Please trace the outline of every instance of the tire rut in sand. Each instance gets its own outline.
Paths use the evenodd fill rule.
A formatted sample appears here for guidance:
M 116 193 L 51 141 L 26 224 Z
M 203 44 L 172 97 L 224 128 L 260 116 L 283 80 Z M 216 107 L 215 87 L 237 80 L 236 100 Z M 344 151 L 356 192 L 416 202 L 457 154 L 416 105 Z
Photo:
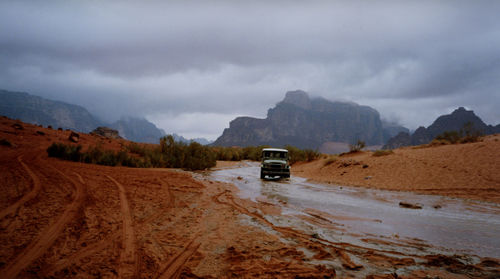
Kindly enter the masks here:
M 0 272 L 2 274 L 2 278 L 14 278 L 18 276 L 21 271 L 27 267 L 34 261 L 40 257 L 50 248 L 64 228 L 66 224 L 73 220 L 82 204 L 85 197 L 85 190 L 82 184 L 76 182 L 57 169 L 53 168 L 62 176 L 69 180 L 75 187 L 75 193 L 73 201 L 66 208 L 62 215 L 55 222 L 50 224 L 47 228 L 40 232 L 39 236 L 34 240 L 11 262 Z
M 110 180 L 117 186 L 119 190 L 121 209 L 123 223 L 122 236 L 122 243 L 123 249 L 121 253 L 120 257 L 119 278 L 134 278 L 137 274 L 137 255 L 135 239 L 135 235 L 133 225 L 133 221 L 128 201 L 126 196 L 126 192 L 124 186 L 111 177 L 107 175 L 105 176 Z
M 101 251 L 107 248 L 112 244 L 114 240 L 120 237 L 120 231 L 116 231 L 111 233 L 102 239 L 86 247 L 81 249 L 77 252 L 67 257 L 63 260 L 59 262 L 51 268 L 49 275 L 53 275 L 59 271 L 72 265 L 73 264 L 77 264 L 83 259 Z M 175 201 L 175 197 L 172 192 L 169 185 L 166 183 L 162 184 L 168 189 L 167 196 L 165 199 L 167 205 L 164 211 L 157 211 L 142 220 L 137 221 L 136 224 L 138 227 L 149 224 L 163 215 L 167 213 L 170 209 L 174 207 Z M 79 175 L 75 173 L 79 178 L 83 184 L 83 180 Z
M 2 219 L 7 216 L 16 213 L 19 207 L 26 203 L 28 201 L 36 197 L 40 191 L 41 187 L 40 181 L 38 177 L 22 160 L 22 155 L 17 158 L 18 161 L 23 167 L 29 175 L 31 178 L 33 182 L 33 186 L 32 190 L 16 202 L 0 212 L 0 219 Z
M 190 241 L 189 241 L 185 248 L 177 254 L 172 257 L 167 263 L 160 274 L 159 279 L 164 279 L 179 278 L 182 268 L 185 264 L 199 248 L 201 244 L 198 239 L 200 234 L 198 234 Z

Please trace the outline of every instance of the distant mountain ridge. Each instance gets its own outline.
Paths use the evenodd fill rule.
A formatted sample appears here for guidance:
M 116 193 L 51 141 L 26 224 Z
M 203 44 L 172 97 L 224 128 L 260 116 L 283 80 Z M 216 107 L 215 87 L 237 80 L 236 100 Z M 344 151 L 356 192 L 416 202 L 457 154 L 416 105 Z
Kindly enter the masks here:
M 153 143 L 158 143 L 160 138 L 164 136 L 165 132 L 157 127 L 152 123 L 143 118 L 123 117 L 121 119 L 109 125 L 109 127 L 118 131 L 121 136 L 127 139 L 138 142 Z
M 62 127 L 60 128 L 70 129 L 87 133 L 91 131 L 103 123 L 97 119 L 84 108 L 80 106 L 69 104 L 62 102 L 49 100 L 22 92 L 13 92 L 4 90 L 0 90 L 0 114 L 15 119 L 19 119 L 25 122 L 36 124 L 49 125 L 55 128 Z
M 263 119 L 248 117 L 239 117 L 230 122 L 230 127 L 225 129 L 223 133 L 213 144 L 217 146 L 239 146 L 262 145 L 283 146 L 288 144 L 303 148 L 318 149 L 324 142 L 334 142 L 353 143 L 359 140 L 363 140 L 369 145 L 381 145 L 389 138 L 401 131 L 408 131 L 408 129 L 395 125 L 388 125 L 384 126 L 377 111 L 371 107 L 359 105 L 354 103 L 334 102 L 321 98 L 310 99 L 308 94 L 301 90 L 287 92 L 284 99 L 273 108 L 268 110 L 267 118 Z
M 165 135 L 164 131 L 157 128 L 156 126 L 145 119 L 133 118 L 131 117 L 123 118 L 111 124 L 101 121 L 95 117 L 84 108 L 80 106 L 58 101 L 49 100 L 41 97 L 22 92 L 15 92 L 4 90 L 0 90 L 0 114 L 14 119 L 19 119 L 25 122 L 57 128 L 71 129 L 71 130 L 88 133 L 100 126 L 104 126 L 118 130 L 121 136 L 131 141 L 151 143 L 158 143 L 160 138 Z
M 485 124 L 472 110 L 467 110 L 463 107 L 458 108 L 450 114 L 439 116 L 431 125 L 426 128 L 422 126 L 415 130 L 413 134 L 410 134 L 406 132 L 402 132 L 388 140 L 387 144 L 383 146 L 383 149 L 393 149 L 401 147 L 425 144 L 430 142 L 439 135 L 451 131 L 460 131 L 466 124 L 470 123 L 473 130 L 485 135 L 491 134 L 500 133 L 500 125 L 494 126 Z

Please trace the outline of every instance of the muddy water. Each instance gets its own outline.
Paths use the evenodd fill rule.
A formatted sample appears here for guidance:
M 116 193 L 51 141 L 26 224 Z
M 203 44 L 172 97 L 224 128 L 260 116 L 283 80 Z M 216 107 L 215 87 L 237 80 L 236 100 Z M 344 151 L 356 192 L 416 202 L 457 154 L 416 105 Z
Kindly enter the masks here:
M 213 179 L 235 184 L 240 190 L 239 194 L 241 198 L 247 198 L 255 201 L 263 199 L 282 207 L 283 218 L 269 218 L 276 224 L 291 226 L 332 241 L 353 243 L 357 245 L 372 246 L 386 245 L 385 249 L 401 250 L 405 249 L 410 253 L 438 252 L 448 254 L 465 254 L 500 258 L 500 206 L 496 205 L 443 197 L 408 193 L 366 189 L 362 188 L 308 183 L 305 179 L 293 177 L 289 180 L 265 181 L 259 179 L 259 168 L 257 163 L 248 163 L 248 167 L 214 171 L 211 175 Z M 304 216 L 321 218 L 330 222 L 335 229 L 326 228 L 315 223 L 304 221 Z M 422 209 L 409 209 L 398 206 L 401 201 L 422 205 Z M 384 240 L 384 244 L 377 243 L 371 239 Z M 394 245 L 386 243 L 399 243 Z

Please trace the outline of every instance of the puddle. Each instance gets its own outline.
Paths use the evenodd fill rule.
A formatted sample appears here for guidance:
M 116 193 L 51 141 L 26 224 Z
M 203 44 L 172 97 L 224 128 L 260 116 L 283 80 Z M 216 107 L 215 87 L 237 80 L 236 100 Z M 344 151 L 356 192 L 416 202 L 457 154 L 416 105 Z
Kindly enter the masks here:
M 211 173 L 211 178 L 220 181 L 232 183 L 238 187 L 240 198 L 255 200 L 259 197 L 263 197 L 282 208 L 283 216 L 294 226 L 305 231 L 320 233 L 335 241 L 354 242 L 365 246 L 378 245 L 366 243 L 361 239 L 376 238 L 407 243 L 423 243 L 432 245 L 435 252 L 450 254 L 470 254 L 485 257 L 500 258 L 500 207 L 495 204 L 476 202 L 439 196 L 421 195 L 405 192 L 397 192 L 342 186 L 314 184 L 297 177 L 280 181 L 265 181 L 260 179 L 258 163 L 247 163 L 248 167 L 219 170 Z M 346 234 L 341 231 L 329 230 L 315 222 L 307 223 L 300 216 L 316 218 L 323 222 L 331 222 L 350 232 Z M 401 201 L 413 204 L 421 204 L 423 209 L 409 209 L 398 206 Z M 415 253 L 422 253 L 422 248 L 416 249 Z

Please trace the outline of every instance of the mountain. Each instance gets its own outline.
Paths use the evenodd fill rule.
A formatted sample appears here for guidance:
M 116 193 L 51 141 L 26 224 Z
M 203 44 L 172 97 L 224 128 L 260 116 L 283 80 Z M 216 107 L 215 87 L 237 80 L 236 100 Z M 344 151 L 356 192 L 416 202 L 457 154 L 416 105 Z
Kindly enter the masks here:
M 62 102 L 49 100 L 22 92 L 13 92 L 4 90 L 0 90 L 0 114 L 14 119 L 18 119 L 22 121 L 39 125 L 51 126 L 55 128 L 61 128 L 79 131 L 87 133 L 91 131 L 102 124 L 102 123 L 81 106 L 69 104 Z
M 464 126 L 472 124 L 471 129 L 485 135 L 492 134 L 500 132 L 498 128 L 500 125 L 495 126 L 487 125 L 471 110 L 466 110 L 464 107 L 460 107 L 448 115 L 443 115 L 438 117 L 431 125 L 426 128 L 422 126 L 417 129 L 412 135 L 408 133 L 403 132 L 388 140 L 387 144 L 382 149 L 392 149 L 404 146 L 419 145 L 429 143 L 437 136 L 448 131 L 458 131 L 463 130 Z
M 166 133 L 159 129 L 152 123 L 144 119 L 128 117 L 119 120 L 111 124 L 102 122 L 95 117 L 84 108 L 80 106 L 51 100 L 21 92 L 13 92 L 4 90 L 0 90 L 0 114 L 13 119 L 19 119 L 25 122 L 47 126 L 49 125 L 55 128 L 61 128 L 88 133 L 100 126 L 106 126 L 118 130 L 120 135 L 126 139 L 138 142 L 158 143 L 160 138 Z
M 390 122 L 382 120 L 383 134 L 384 142 L 386 142 L 391 138 L 399 134 L 399 133 L 404 132 L 409 133 L 409 129 L 398 124 L 393 122 Z
M 143 118 L 124 117 L 119 120 L 109 125 L 109 127 L 117 130 L 121 136 L 129 140 L 137 142 L 152 143 L 159 143 L 159 139 L 165 135 L 164 131 L 159 129 L 152 123 Z
M 207 145 L 212 143 L 212 141 L 210 141 L 205 138 L 201 138 L 187 139 L 180 135 L 174 133 L 172 135 L 175 141 L 180 142 L 182 142 L 188 144 L 192 142 L 196 142 L 202 145 Z
M 358 105 L 354 103 L 334 102 L 321 98 L 311 99 L 306 92 L 299 90 L 287 92 L 285 98 L 274 107 L 268 110 L 267 118 L 263 119 L 248 117 L 239 117 L 230 122 L 230 127 L 225 129 L 223 134 L 212 144 L 218 146 L 241 146 L 260 145 L 283 146 L 288 144 L 303 148 L 317 149 L 325 142 L 355 143 L 358 139 L 365 141 L 367 145 L 380 145 L 384 143 L 384 138 L 395 133 L 399 129 L 406 130 L 402 127 L 398 128 L 388 125 L 388 129 L 384 130 L 383 124 L 377 111 L 371 107 Z

